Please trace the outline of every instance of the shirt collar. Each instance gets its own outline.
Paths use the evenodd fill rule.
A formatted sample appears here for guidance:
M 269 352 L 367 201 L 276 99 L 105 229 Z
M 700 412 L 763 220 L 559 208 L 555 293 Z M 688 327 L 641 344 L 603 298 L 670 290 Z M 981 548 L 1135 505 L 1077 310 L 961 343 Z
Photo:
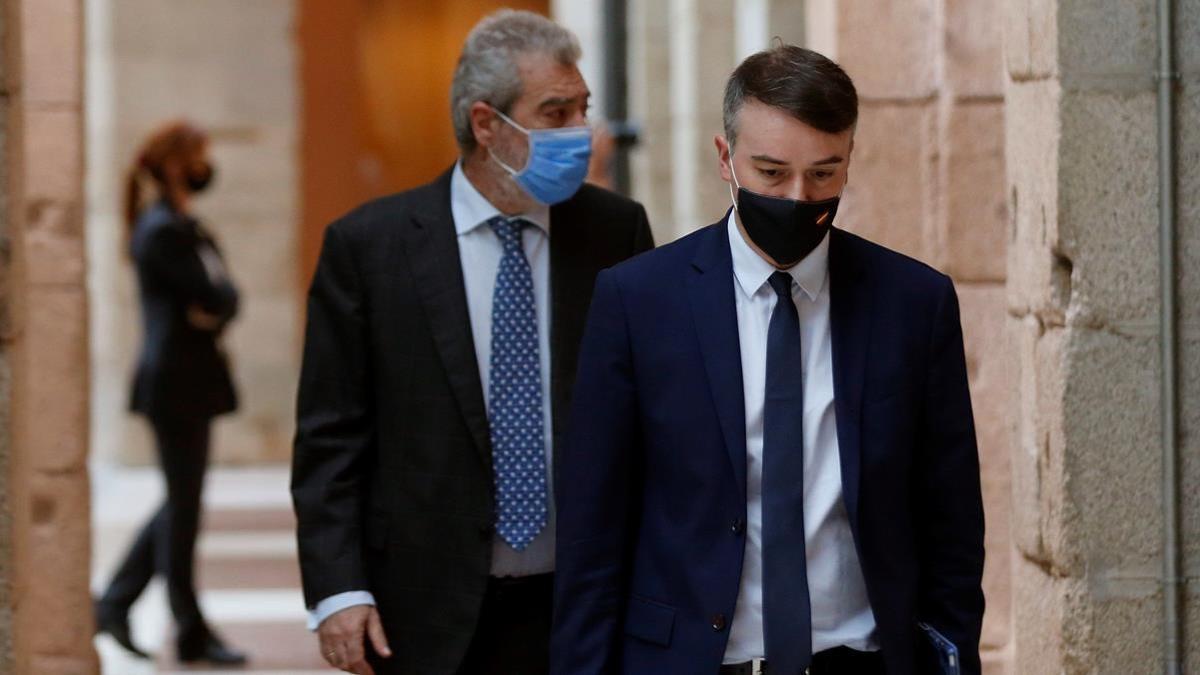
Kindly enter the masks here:
M 727 227 L 731 250 L 733 270 L 739 285 L 747 297 L 752 297 L 764 286 L 771 275 L 778 270 L 754 251 L 744 239 L 738 227 L 735 216 L 736 211 L 731 209 L 728 219 Z M 828 232 L 815 249 L 804 258 L 786 271 L 800 287 L 810 301 L 815 301 L 824 286 L 827 277 L 829 237 Z
M 450 190 L 451 210 L 457 235 L 462 236 L 485 224 L 492 218 L 503 215 L 469 180 L 462 169 L 461 160 L 456 163 L 452 173 Z M 548 206 L 538 203 L 533 209 L 515 216 L 530 222 L 549 235 L 550 211 Z

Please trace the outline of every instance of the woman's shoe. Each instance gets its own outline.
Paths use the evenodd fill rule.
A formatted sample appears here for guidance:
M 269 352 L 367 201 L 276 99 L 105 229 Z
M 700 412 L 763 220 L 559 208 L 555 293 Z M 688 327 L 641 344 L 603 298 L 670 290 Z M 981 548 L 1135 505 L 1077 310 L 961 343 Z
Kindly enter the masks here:
M 152 655 L 142 650 L 133 644 L 127 614 L 122 612 L 113 612 L 104 607 L 100 602 L 95 602 L 96 634 L 106 633 L 124 649 L 137 657 L 145 659 L 151 659 Z

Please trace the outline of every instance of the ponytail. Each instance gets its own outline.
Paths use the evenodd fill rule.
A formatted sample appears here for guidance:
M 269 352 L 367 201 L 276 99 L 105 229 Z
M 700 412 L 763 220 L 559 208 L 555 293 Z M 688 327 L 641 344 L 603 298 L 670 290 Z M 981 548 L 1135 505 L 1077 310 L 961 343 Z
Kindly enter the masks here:
M 145 194 L 149 186 L 142 183 L 152 183 L 159 197 L 172 198 L 167 182 L 166 166 L 168 162 L 207 140 L 206 133 L 185 120 L 177 120 L 165 124 L 149 136 L 143 143 L 134 162 L 127 172 L 124 199 L 124 216 L 128 232 L 131 236 L 138 218 L 149 195 Z
M 142 199 L 142 175 L 143 170 L 139 162 L 127 172 L 124 207 L 124 214 L 128 232 L 132 234 L 141 209 Z

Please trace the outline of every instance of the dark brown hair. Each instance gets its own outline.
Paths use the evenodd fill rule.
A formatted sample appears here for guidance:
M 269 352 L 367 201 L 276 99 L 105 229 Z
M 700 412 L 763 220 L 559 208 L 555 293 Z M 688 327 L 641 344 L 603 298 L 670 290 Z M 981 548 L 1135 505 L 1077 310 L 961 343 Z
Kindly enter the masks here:
M 850 77 L 835 63 L 819 53 L 794 45 L 779 44 L 773 48 L 753 54 L 742 62 L 729 77 L 725 88 L 723 114 L 725 135 L 731 146 L 735 144 L 737 115 L 747 99 L 755 99 L 769 106 L 780 109 L 809 126 L 828 133 L 839 133 L 854 126 L 857 120 L 858 102 L 856 90 Z
M 183 159 L 186 154 L 207 142 L 207 134 L 190 122 L 183 120 L 175 120 L 165 124 L 149 135 L 143 143 L 127 175 L 124 213 L 127 224 L 131 231 L 143 206 L 143 183 L 148 178 L 155 184 L 159 198 L 174 199 L 167 188 L 166 164 L 173 159 Z

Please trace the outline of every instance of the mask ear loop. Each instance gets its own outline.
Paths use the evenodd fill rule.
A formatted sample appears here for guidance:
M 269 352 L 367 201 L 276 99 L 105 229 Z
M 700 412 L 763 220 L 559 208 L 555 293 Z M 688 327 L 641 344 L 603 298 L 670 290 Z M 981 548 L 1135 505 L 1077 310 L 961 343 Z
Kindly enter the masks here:
M 529 131 L 521 125 L 517 123 L 501 111 L 488 103 L 488 107 L 505 122 L 514 128 L 526 135 L 529 140 L 529 156 L 531 159 L 533 152 L 533 138 Z M 521 175 L 525 169 L 517 170 L 498 158 L 492 151 L 491 147 L 487 148 L 490 158 L 500 166 L 511 176 L 515 178 Z M 527 158 L 527 167 L 529 162 Z
M 734 168 L 733 153 L 731 149 L 729 157 L 729 166 L 733 179 L 733 183 L 729 184 L 728 187 L 735 212 L 738 211 L 738 206 L 734 191 L 735 184 L 740 190 L 740 184 L 736 176 L 736 172 Z

